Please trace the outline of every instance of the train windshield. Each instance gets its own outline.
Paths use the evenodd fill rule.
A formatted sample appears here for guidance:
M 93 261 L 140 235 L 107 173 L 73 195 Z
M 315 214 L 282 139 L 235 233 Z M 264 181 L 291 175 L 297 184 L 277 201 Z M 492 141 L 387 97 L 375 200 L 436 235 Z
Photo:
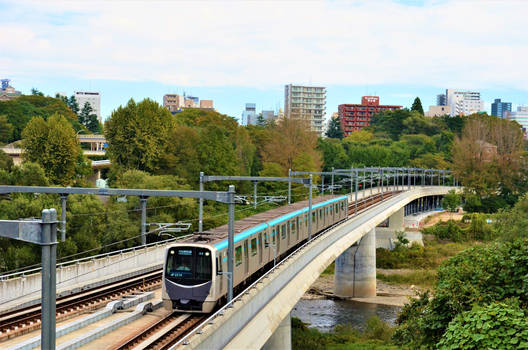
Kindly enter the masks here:
M 169 249 L 166 268 L 166 276 L 168 279 L 180 284 L 189 285 L 194 285 L 204 283 L 211 280 L 212 274 L 212 259 L 210 250 L 205 248 L 189 247 L 175 247 Z

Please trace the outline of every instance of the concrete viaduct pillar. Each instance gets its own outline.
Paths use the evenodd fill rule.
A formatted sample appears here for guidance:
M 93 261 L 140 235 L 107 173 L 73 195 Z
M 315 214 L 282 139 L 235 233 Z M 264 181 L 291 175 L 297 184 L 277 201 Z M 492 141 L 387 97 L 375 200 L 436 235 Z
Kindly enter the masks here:
M 291 333 L 291 316 L 289 312 L 288 314 L 282 321 L 271 337 L 267 341 L 262 348 L 262 350 L 292 350 Z
M 376 236 L 375 229 L 372 229 L 357 243 L 342 253 L 335 261 L 334 288 L 335 295 L 343 297 L 372 297 L 376 296 Z

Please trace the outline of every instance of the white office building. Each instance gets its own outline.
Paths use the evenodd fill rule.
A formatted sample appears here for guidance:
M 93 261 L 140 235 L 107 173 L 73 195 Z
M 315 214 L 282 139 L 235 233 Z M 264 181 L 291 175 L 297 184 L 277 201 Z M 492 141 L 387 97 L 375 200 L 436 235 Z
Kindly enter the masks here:
M 451 116 L 464 115 L 468 115 L 484 111 L 484 102 L 480 98 L 480 92 L 472 91 L 458 91 L 454 89 L 446 89 L 446 105 L 449 106 Z
M 257 125 L 256 104 L 254 103 L 246 103 L 245 108 L 245 109 L 242 114 L 242 120 L 241 125 L 247 126 L 248 125 Z
M 79 107 L 79 111 L 81 111 L 87 101 L 91 105 L 94 114 L 96 114 L 99 122 L 102 122 L 100 110 L 100 93 L 98 92 L 79 91 L 75 91 L 74 94 L 76 100 Z
M 528 107 L 526 106 L 519 106 L 516 112 L 514 112 L 504 111 L 504 118 L 515 121 L 520 124 L 523 130 L 524 136 L 526 138 L 527 138 L 528 132 Z
M 326 87 L 309 86 L 305 86 L 289 84 L 285 86 L 285 115 L 287 118 L 302 119 L 309 121 L 311 125 L 311 129 L 319 134 L 319 136 L 322 136 L 324 129 L 324 123 L 326 107 Z

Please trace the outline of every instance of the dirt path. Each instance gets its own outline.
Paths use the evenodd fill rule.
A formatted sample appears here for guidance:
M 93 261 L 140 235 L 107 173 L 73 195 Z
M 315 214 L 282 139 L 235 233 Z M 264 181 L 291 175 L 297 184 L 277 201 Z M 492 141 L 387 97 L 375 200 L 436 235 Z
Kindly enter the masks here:
M 440 212 L 440 213 L 430 216 L 425 220 L 423 227 L 429 227 L 434 225 L 439 222 L 444 221 L 453 220 L 457 221 L 461 220 L 465 212 L 454 212 L 456 213 L 448 212 Z

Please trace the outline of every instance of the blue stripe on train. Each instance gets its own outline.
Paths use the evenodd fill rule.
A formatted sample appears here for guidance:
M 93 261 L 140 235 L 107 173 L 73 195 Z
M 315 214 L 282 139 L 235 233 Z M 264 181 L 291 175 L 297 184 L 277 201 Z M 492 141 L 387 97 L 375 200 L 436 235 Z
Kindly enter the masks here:
M 305 208 L 298 210 L 273 220 L 268 223 L 261 224 L 248 230 L 242 232 L 234 236 L 234 244 L 266 228 L 269 226 L 273 226 L 290 219 L 300 214 L 309 212 L 309 208 L 305 206 Z M 322 202 L 312 206 L 312 211 L 325 205 L 333 203 L 348 198 L 345 196 L 343 196 L 323 202 Z M 224 240 L 214 245 L 219 250 L 227 248 L 228 244 L 228 240 Z

